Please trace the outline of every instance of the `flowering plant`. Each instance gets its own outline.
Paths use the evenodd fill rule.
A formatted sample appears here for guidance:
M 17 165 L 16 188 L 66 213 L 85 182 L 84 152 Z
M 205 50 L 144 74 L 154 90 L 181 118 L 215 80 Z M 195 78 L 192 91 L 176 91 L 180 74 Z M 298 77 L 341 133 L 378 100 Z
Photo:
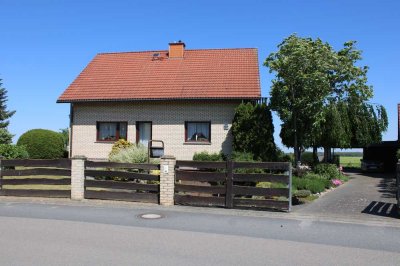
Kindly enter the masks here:
M 340 180 L 338 179 L 334 179 L 331 181 L 334 186 L 339 186 L 343 184 L 344 183 Z

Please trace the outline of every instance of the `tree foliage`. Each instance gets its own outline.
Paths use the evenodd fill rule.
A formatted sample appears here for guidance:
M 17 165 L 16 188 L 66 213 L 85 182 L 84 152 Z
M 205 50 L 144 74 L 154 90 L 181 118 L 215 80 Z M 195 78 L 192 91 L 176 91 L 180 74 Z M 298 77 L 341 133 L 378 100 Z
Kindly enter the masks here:
M 7 104 L 6 104 L 8 100 L 7 94 L 7 90 L 6 89 L 2 87 L 2 81 L 0 78 L 0 144 L 11 144 L 13 135 L 9 132 L 7 128 L 9 124 L 9 118 L 10 118 L 14 115 L 16 111 L 8 111 L 7 108 Z
M 265 104 L 242 103 L 235 109 L 235 115 L 232 126 L 233 144 L 233 148 L 234 152 L 244 152 L 254 154 L 254 159 L 266 161 L 274 160 L 276 157 L 276 148 L 273 137 L 274 129 L 272 121 L 271 109 Z
M 296 162 L 299 158 L 299 154 L 302 150 L 309 147 L 341 148 L 360 147 L 381 140 L 382 134 L 388 127 L 386 111 L 383 106 L 369 104 L 368 100 L 373 96 L 372 86 L 367 84 L 367 66 L 358 66 L 362 52 L 356 49 L 354 41 L 346 42 L 341 50 L 335 51 L 328 43 L 324 43 L 320 39 L 302 38 L 292 34 L 278 46 L 279 50 L 269 55 L 264 63 L 272 72 L 276 72 L 276 78 L 272 81 L 271 96 L 271 108 L 277 112 L 282 122 L 282 128 L 280 134 L 284 145 L 295 148 Z

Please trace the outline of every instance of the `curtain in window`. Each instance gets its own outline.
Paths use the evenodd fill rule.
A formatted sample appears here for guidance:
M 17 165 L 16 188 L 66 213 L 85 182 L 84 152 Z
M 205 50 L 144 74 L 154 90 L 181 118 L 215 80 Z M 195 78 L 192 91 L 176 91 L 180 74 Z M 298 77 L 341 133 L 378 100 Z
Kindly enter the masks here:
M 119 130 L 119 137 L 120 139 L 124 139 L 127 140 L 127 124 L 125 123 L 120 123 Z
M 102 140 L 116 140 L 117 126 L 117 124 L 115 123 L 100 123 L 99 126 L 99 139 Z
M 144 145 L 147 146 L 148 144 L 148 142 L 151 138 L 151 123 L 139 123 L 139 142 Z
M 209 123 L 187 123 L 187 141 L 208 141 L 210 136 L 209 127 Z

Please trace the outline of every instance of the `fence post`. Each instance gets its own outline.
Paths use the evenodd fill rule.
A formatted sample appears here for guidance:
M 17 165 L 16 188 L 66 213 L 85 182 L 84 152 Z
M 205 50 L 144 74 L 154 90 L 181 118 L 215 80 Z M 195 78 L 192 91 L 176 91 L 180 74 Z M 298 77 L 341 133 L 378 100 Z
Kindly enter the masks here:
M 173 156 L 167 155 L 165 155 L 161 157 L 160 162 L 160 205 L 169 206 L 173 206 L 174 204 L 174 196 L 175 176 L 175 172 L 176 158 Z
M 86 157 L 84 156 L 75 156 L 71 158 L 71 199 L 74 200 L 83 200 L 84 198 L 84 191 L 85 169 L 85 165 Z
M 231 160 L 227 160 L 227 165 L 226 170 L 227 168 L 226 185 L 225 206 L 227 208 L 233 208 L 233 174 L 234 162 Z

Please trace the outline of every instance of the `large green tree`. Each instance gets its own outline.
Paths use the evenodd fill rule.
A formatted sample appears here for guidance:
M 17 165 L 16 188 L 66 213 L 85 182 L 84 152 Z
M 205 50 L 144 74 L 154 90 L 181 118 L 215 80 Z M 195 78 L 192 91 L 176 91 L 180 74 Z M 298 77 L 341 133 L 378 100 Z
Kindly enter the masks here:
M 9 133 L 8 128 L 9 122 L 9 118 L 11 118 L 15 113 L 15 111 L 11 111 L 7 110 L 7 106 L 6 104 L 8 100 L 7 94 L 7 90 L 6 89 L 2 87 L 2 79 L 0 79 L 0 144 L 8 144 L 12 143 L 12 139 L 13 135 Z
M 280 135 L 284 144 L 289 147 L 294 147 L 297 162 L 302 150 L 309 147 L 313 147 L 315 152 L 317 147 L 323 147 L 328 150 L 333 147 L 343 148 L 360 147 L 381 140 L 381 135 L 387 128 L 387 116 L 384 107 L 367 103 L 373 95 L 372 86 L 367 85 L 367 76 L 368 66 L 358 66 L 358 62 L 362 59 L 360 50 L 356 50 L 354 41 L 346 42 L 341 50 L 336 51 L 327 43 L 323 43 L 320 39 L 302 38 L 292 34 L 278 46 L 279 50 L 275 53 L 271 53 L 265 61 L 264 65 L 270 68 L 270 72 L 276 72 L 276 77 L 273 81 L 271 92 L 271 106 L 278 114 L 283 123 Z
M 243 103 L 236 107 L 234 119 L 232 124 L 233 146 L 233 150 L 237 152 L 244 152 L 253 154 L 255 160 L 270 161 L 276 159 L 276 148 L 273 137 L 274 129 L 272 121 L 272 117 L 270 108 L 265 103 L 261 104 Z
M 301 151 L 311 145 L 313 129 L 320 124 L 323 119 L 322 109 L 325 101 L 331 90 L 330 85 L 331 82 L 329 72 L 335 59 L 334 53 L 330 45 L 323 43 L 320 39 L 314 40 L 310 38 L 300 38 L 295 35 L 291 35 L 278 45 L 279 51 L 270 54 L 265 61 L 264 65 L 270 68 L 270 72 L 277 72 L 276 78 L 272 81 L 271 96 L 271 108 L 277 112 L 282 122 L 282 129 L 280 135 L 284 144 L 289 147 L 294 147 L 295 160 L 299 162 Z

